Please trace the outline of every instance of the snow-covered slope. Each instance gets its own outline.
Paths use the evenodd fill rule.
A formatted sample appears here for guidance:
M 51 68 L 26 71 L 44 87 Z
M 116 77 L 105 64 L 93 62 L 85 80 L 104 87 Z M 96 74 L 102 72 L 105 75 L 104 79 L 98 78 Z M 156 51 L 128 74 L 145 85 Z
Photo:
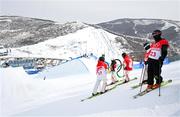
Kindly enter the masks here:
M 56 100 L 72 97 L 72 95 L 79 95 L 80 92 L 87 89 L 88 87 L 86 89 L 84 86 L 92 85 L 95 76 L 94 75 L 91 71 L 82 61 L 86 61 L 88 60 L 78 60 L 78 59 L 63 64 L 63 65 L 58 66 L 53 68 L 47 69 L 40 73 L 35 75 L 27 75 L 23 69 L 24 68 L 7 68 L 5 69 L 1 68 L 0 71 L 1 79 L 0 81 L 2 85 L 1 96 L 2 109 L 2 113 L 6 115 L 20 112 L 24 110 L 36 107 L 38 105 L 44 104 L 46 103 L 53 102 Z M 94 68 L 95 62 L 96 62 L 94 58 L 90 59 L 89 58 L 88 62 L 91 62 Z
M 123 49 L 119 50 L 116 44 L 115 43 L 115 37 L 118 37 L 101 29 L 97 29 L 92 27 L 88 27 L 73 33 L 64 36 L 56 37 L 58 38 L 48 40 L 40 43 L 29 46 L 26 46 L 19 48 L 12 49 L 12 52 L 10 56 L 12 56 L 19 57 L 17 56 L 24 57 L 40 57 L 51 58 L 68 59 L 72 57 L 75 57 L 80 56 L 84 54 L 90 54 L 92 53 L 97 56 L 102 56 L 100 55 L 104 54 L 111 58 L 116 58 L 122 53 Z
M 30 78 L 25 75 L 17 75 L 23 73 L 21 69 L 14 68 L 0 69 L 0 71 L 3 76 L 1 79 L 1 83 L 7 87 L 2 87 L 3 111 L 3 115 L 29 116 L 78 116 L 82 117 L 86 116 L 90 117 L 94 116 L 96 117 L 101 116 L 105 117 L 114 116 L 180 116 L 180 80 L 178 75 L 180 74 L 180 60 L 163 66 L 163 74 L 164 80 L 171 79 L 174 81 L 171 84 L 165 87 L 161 88 L 161 97 L 158 96 L 158 89 L 144 96 L 137 99 L 133 99 L 132 96 L 139 92 L 139 89 L 132 90 L 130 87 L 135 84 L 139 84 L 139 79 L 117 87 L 117 88 L 103 95 L 97 97 L 93 99 L 82 102 L 80 100 L 90 95 L 92 91 L 96 78 L 94 73 L 90 72 L 83 73 L 79 72 L 79 74 L 62 77 L 58 77 L 54 74 L 55 79 L 52 78 L 44 80 L 41 78 Z M 86 59 L 85 57 L 80 60 L 88 67 L 82 69 L 87 69 L 90 71 L 95 71 L 96 60 L 93 58 Z M 135 70 L 131 73 L 131 78 L 136 76 L 140 77 L 141 69 Z M 54 73 L 57 69 L 55 68 L 47 70 L 46 75 L 50 73 L 53 78 L 52 70 Z M 71 65 L 67 65 L 68 68 L 71 69 Z M 15 79 L 14 76 L 18 76 Z

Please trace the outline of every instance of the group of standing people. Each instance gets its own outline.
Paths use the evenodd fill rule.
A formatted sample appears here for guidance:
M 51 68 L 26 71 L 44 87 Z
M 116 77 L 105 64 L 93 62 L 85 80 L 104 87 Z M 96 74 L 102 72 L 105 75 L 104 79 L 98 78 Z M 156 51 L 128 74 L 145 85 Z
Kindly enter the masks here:
M 110 70 L 109 68 L 108 70 L 108 66 L 106 62 L 105 61 L 105 55 L 101 55 L 103 56 L 99 57 L 98 62 L 96 66 L 96 72 L 97 78 L 93 91 L 92 95 L 96 95 L 97 93 L 97 91 L 102 81 L 102 86 L 100 90 L 100 93 L 102 93 L 106 92 L 107 80 L 107 73 L 109 69 L 111 73 L 111 83 L 109 84 L 113 84 L 117 82 L 116 70 L 115 70 L 117 66 L 116 64 L 116 60 L 111 60 Z M 125 83 L 129 81 L 130 80 L 129 76 L 129 72 L 132 70 L 133 64 L 132 58 L 127 54 L 125 53 L 123 53 L 122 56 L 124 60 L 123 63 L 123 67 L 124 75 L 123 75 L 125 78 Z
M 162 76 L 161 75 L 161 70 L 163 63 L 164 60 L 167 55 L 167 52 L 169 45 L 167 40 L 161 37 L 162 32 L 159 30 L 155 30 L 154 32 L 153 30 L 152 36 L 154 39 L 155 40 L 151 43 L 145 43 L 144 46 L 145 51 L 144 62 L 146 68 L 147 66 L 147 79 L 143 79 L 142 83 L 146 82 L 147 84 L 147 90 L 153 89 L 154 88 L 158 88 L 163 80 Z M 104 93 L 106 91 L 107 81 L 107 76 L 108 66 L 105 61 L 105 55 L 102 55 L 99 59 L 97 64 L 96 66 L 96 70 L 97 80 L 94 87 L 92 95 L 96 95 L 97 94 L 97 90 L 100 85 L 101 81 L 103 82 L 102 85 L 100 92 L 100 93 Z M 123 75 L 125 78 L 125 83 L 129 81 L 130 80 L 129 76 L 129 72 L 132 71 L 133 67 L 133 61 L 131 57 L 126 53 L 122 53 L 123 63 Z M 116 77 L 116 73 L 115 70 L 117 66 L 115 60 L 112 60 L 111 63 L 110 67 L 112 84 L 113 84 L 118 81 Z M 154 78 L 156 81 L 155 85 L 154 83 Z

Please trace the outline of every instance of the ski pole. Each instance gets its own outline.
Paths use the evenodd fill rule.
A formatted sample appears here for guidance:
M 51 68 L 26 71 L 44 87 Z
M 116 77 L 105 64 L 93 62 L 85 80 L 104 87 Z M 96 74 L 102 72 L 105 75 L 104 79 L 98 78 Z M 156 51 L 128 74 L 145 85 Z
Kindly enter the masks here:
M 160 90 L 161 84 L 160 82 L 159 91 L 159 96 L 161 96 Z
M 144 68 L 144 65 L 143 65 L 140 78 L 140 83 L 138 84 L 141 84 L 142 76 Z
M 141 93 L 142 85 L 142 78 L 143 80 L 142 76 L 143 78 L 144 69 L 144 67 L 145 69 L 144 64 L 141 72 L 140 81 L 139 85 L 140 83 L 140 91 Z
M 141 77 L 142 81 L 143 82 L 144 79 L 144 75 L 146 70 L 146 65 L 144 63 L 142 74 L 142 79 Z M 140 93 L 142 89 L 142 87 L 143 83 L 142 84 L 141 82 L 140 87 Z
M 161 69 L 161 62 L 159 60 L 159 75 L 158 73 L 159 77 L 159 96 L 161 96 L 161 91 L 160 93 L 161 89 L 160 91 L 161 83 L 160 79 Z

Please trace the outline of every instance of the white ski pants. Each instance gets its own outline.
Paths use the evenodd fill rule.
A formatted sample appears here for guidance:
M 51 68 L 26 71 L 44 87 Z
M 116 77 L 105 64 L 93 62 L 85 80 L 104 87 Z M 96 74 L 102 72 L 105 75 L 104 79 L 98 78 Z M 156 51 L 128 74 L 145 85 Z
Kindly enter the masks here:
M 93 91 L 93 94 L 96 94 L 97 93 L 98 88 L 100 88 L 100 92 L 105 92 L 106 86 L 107 85 L 107 78 L 97 78 Z M 101 82 L 103 83 L 101 84 Z M 101 86 L 102 85 L 102 86 Z

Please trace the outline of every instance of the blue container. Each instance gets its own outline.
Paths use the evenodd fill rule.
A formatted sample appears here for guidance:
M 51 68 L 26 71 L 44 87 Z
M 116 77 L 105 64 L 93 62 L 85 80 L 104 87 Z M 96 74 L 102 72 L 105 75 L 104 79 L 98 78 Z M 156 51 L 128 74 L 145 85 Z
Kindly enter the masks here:
M 34 69 L 32 70 L 26 70 L 26 73 L 31 74 L 29 75 L 36 74 L 40 71 L 36 69 L 37 70 Z
M 166 57 L 163 62 L 163 64 L 169 64 L 170 62 L 168 58 Z
M 143 66 L 143 64 L 137 63 L 138 64 L 134 64 L 133 67 L 135 69 L 141 69 Z

